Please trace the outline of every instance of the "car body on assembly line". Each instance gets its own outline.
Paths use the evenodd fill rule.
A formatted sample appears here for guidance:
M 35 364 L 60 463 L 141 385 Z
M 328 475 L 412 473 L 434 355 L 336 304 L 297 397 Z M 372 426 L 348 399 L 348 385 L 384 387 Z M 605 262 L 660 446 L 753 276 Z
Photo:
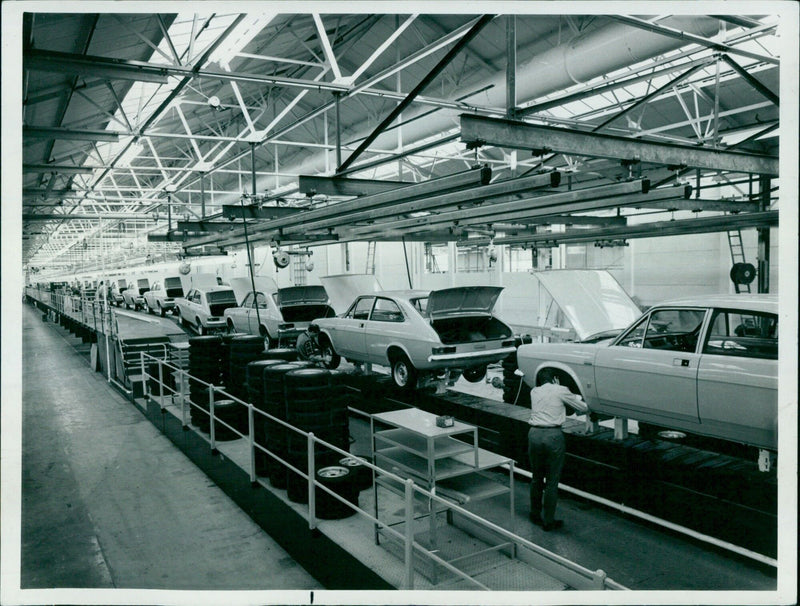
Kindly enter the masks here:
M 190 326 L 201 335 L 213 330 L 224 330 L 226 326 L 224 311 L 237 305 L 236 298 L 234 292 L 230 287 L 209 285 L 191 288 L 184 298 L 177 299 L 176 308 L 182 324 Z
M 161 317 L 165 316 L 167 311 L 174 310 L 177 299 L 182 298 L 184 293 L 180 277 L 166 277 L 163 281 L 157 281 L 152 284 L 150 289 L 144 294 L 144 298 L 148 313 L 158 313 Z
M 123 295 L 128 286 L 127 279 L 120 278 L 111 283 L 111 291 L 109 300 L 109 304 L 113 304 L 119 307 L 124 303 L 124 299 Z
M 750 445 L 769 451 L 777 450 L 778 318 L 777 296 L 739 294 L 698 297 L 662 303 L 651 308 L 616 337 L 569 343 L 534 343 L 520 346 L 517 353 L 518 365 L 530 387 L 538 384 L 541 371 L 546 368 L 555 369 L 561 382 L 582 395 L 593 413 L 634 419 L 659 426 Z
M 224 315 L 229 332 L 244 332 L 268 338 L 270 345 L 293 345 L 298 335 L 304 332 L 313 319 L 334 316 L 335 312 L 328 304 L 328 297 L 323 286 L 313 285 L 279 288 L 272 278 L 260 276 L 252 278 L 234 278 L 230 280 L 240 305 L 225 310 Z M 256 290 L 252 290 L 253 282 Z
M 359 295 L 342 316 L 314 320 L 312 327 L 319 330 L 319 342 L 327 366 L 336 367 L 341 357 L 356 362 L 390 366 L 394 384 L 412 390 L 420 379 L 427 380 L 443 374 L 450 383 L 461 374 L 469 381 L 478 382 L 485 376 L 487 365 L 499 361 L 515 350 L 511 328 L 494 316 L 492 310 L 502 287 L 472 286 L 431 291 L 414 290 L 377 292 Z
M 137 279 L 127 280 L 128 286 L 122 294 L 125 307 L 129 309 L 132 308 L 136 310 L 139 310 L 143 308 L 145 304 L 144 295 L 150 288 L 148 278 L 141 278 Z

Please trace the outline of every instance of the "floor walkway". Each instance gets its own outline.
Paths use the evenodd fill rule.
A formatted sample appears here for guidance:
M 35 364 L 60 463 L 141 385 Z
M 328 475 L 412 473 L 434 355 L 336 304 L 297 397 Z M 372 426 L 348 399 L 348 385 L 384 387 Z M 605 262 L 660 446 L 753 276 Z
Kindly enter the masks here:
M 218 590 L 313 589 L 321 587 L 165 437 L 119 393 L 109 387 L 101 374 L 89 372 L 86 360 L 71 347 L 65 330 L 41 319 L 41 312 L 23 305 L 22 534 L 21 588 L 130 588 Z

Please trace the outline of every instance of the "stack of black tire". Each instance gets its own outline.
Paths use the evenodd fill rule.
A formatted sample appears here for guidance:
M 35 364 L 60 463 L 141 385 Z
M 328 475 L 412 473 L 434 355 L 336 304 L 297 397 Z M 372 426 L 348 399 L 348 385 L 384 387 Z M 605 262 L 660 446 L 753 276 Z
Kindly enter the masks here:
M 516 375 L 515 372 L 518 368 L 516 352 L 511 354 L 502 361 L 503 375 L 503 399 L 505 402 L 515 404 L 526 407 L 530 407 L 530 389 L 523 383 L 522 378 Z M 515 337 L 515 346 L 518 347 L 523 344 L 532 343 L 532 338 L 528 335 Z
M 220 365 L 220 355 L 222 339 L 218 336 L 200 336 L 189 339 L 189 374 L 193 377 L 189 383 L 191 401 L 197 406 L 192 406 L 190 412 L 191 422 L 200 429 L 206 432 L 210 431 L 210 418 L 207 412 L 209 408 L 209 394 L 207 386 L 194 379 L 198 379 L 217 386 L 221 384 Z M 197 409 L 198 405 L 203 410 Z
M 256 335 L 238 335 L 230 339 L 227 344 L 228 365 L 224 364 L 220 355 L 220 371 L 227 393 L 243 401 L 248 401 L 248 395 L 246 385 L 246 368 L 250 362 L 262 358 L 264 350 L 264 339 Z M 248 423 L 247 407 L 234 400 L 229 400 L 230 404 L 226 404 L 218 410 L 215 403 L 215 414 L 219 414 L 220 418 L 233 427 L 240 433 L 245 435 L 249 432 Z M 215 437 L 222 439 L 234 439 L 239 436 L 234 434 L 230 437 L 223 438 L 216 434 L 216 424 L 215 426 Z M 223 428 L 223 435 L 228 436 L 229 429 Z M 227 348 L 223 345 L 220 349 L 224 351 Z
M 265 368 L 276 365 L 286 363 L 281 359 L 270 359 L 251 361 L 247 366 L 246 373 L 247 381 L 248 401 L 253 404 L 254 408 L 267 413 L 266 395 L 264 381 Z M 254 411 L 254 440 L 257 445 L 267 448 L 267 425 L 268 419 Z M 258 476 L 268 476 L 271 457 L 261 450 L 257 448 L 254 455 L 255 461 L 255 471 Z
M 265 367 L 263 371 L 264 411 L 280 420 L 286 420 L 286 399 L 284 387 L 284 377 L 289 372 L 311 366 L 310 362 L 295 361 L 293 362 L 286 362 Z M 281 459 L 286 460 L 288 451 L 287 447 L 288 429 L 279 423 L 268 419 L 265 424 L 266 443 L 268 449 Z M 287 469 L 280 463 L 268 456 L 267 465 L 267 474 L 272 485 L 278 488 L 287 488 Z
M 284 377 L 286 400 L 286 418 L 291 425 L 305 432 L 312 432 L 316 437 L 344 451 L 349 451 L 349 428 L 346 389 L 340 373 L 318 368 L 307 368 L 288 372 Z M 350 468 L 339 464 L 341 454 L 317 443 L 314 454 L 314 464 L 317 479 L 353 504 L 358 505 L 358 489 L 350 476 Z M 351 515 L 355 511 L 321 489 L 316 490 L 317 516 L 324 519 L 337 519 Z M 289 430 L 287 442 L 288 458 L 291 465 L 303 471 L 308 470 L 308 445 L 306 436 Z M 287 479 L 287 494 L 290 500 L 304 504 L 308 498 L 308 482 L 297 473 L 289 472 Z
M 230 352 L 231 342 L 234 338 L 247 335 L 244 333 L 227 333 L 220 336 L 222 340 L 220 354 L 220 364 L 222 384 L 226 386 L 226 387 L 230 385 Z

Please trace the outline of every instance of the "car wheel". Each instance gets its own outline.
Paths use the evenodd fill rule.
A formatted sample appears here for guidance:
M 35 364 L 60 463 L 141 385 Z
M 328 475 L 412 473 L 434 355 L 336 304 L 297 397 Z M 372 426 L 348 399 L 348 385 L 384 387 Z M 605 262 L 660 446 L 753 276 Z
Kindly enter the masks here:
M 145 302 L 144 307 L 148 315 L 151 315 L 155 313 L 155 312 L 151 306 L 146 303 Z
M 319 353 L 317 347 L 315 340 L 310 337 L 307 332 L 305 332 L 298 335 L 295 346 L 301 360 L 308 360 Z
M 321 344 L 321 355 L 323 366 L 328 369 L 336 369 L 339 365 L 341 361 L 341 357 L 337 354 L 329 340 L 325 339 Z
M 161 306 L 160 302 L 158 303 L 157 303 L 159 314 L 161 317 L 165 317 L 166 315 L 166 310 Z
M 402 389 L 411 390 L 416 387 L 417 377 L 417 371 L 405 354 L 401 354 L 392 361 L 391 370 L 392 378 L 396 386 Z
M 197 319 L 196 317 L 196 327 L 198 334 L 202 336 L 206 334 L 206 330 L 205 328 L 198 317 Z
M 463 372 L 463 376 L 465 380 L 471 383 L 477 383 L 483 380 L 486 375 L 487 370 L 486 367 L 480 367 L 476 368 L 465 369 Z

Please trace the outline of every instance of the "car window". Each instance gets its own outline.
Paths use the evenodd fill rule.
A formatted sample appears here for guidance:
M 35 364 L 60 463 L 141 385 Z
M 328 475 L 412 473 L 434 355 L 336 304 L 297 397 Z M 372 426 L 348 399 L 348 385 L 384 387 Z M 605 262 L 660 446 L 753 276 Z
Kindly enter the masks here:
M 236 303 L 234 291 L 230 290 L 225 290 L 223 291 L 218 291 L 210 292 L 206 293 L 206 298 L 209 303 Z
M 392 322 L 404 322 L 404 317 L 398 305 L 392 300 L 384 298 L 377 298 L 371 315 L 369 319 L 373 321 Z
M 647 316 L 643 317 L 616 345 L 621 346 L 642 348 L 642 342 L 648 318 Z
M 734 310 L 715 310 L 712 319 L 708 337 L 702 353 L 743 357 L 771 359 L 778 359 L 778 317 L 773 314 Z
M 373 297 L 363 297 L 358 299 L 355 305 L 351 310 L 352 315 L 348 316 L 358 320 L 367 320 L 375 298 Z
M 418 311 L 423 315 L 426 315 L 427 309 L 428 297 L 421 297 L 419 298 L 411 299 L 410 301 L 413 306 Z
M 253 293 L 251 292 L 246 295 L 241 305 L 241 307 L 245 308 L 252 307 L 253 301 Z
M 651 313 L 644 340 L 644 347 L 648 348 L 687 352 L 695 352 L 701 328 L 705 314 L 705 310 L 689 309 L 665 309 L 655 311 Z
M 257 302 L 257 306 L 260 308 L 266 308 L 267 306 L 267 297 L 262 292 L 258 292 L 256 298 Z

